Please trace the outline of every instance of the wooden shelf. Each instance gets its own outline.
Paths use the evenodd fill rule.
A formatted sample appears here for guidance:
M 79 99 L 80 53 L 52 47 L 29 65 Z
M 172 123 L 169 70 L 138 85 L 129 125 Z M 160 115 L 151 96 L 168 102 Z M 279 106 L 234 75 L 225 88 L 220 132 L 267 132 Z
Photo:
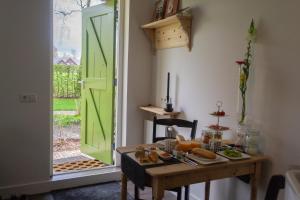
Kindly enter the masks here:
M 191 35 L 192 15 L 181 15 L 177 14 L 179 15 L 174 15 L 159 21 L 152 22 L 148 24 L 141 26 L 144 30 L 147 35 L 152 43 L 153 47 L 156 49 L 162 49 L 178 47 L 187 47 L 191 51 Z
M 167 116 L 171 116 L 174 117 L 180 114 L 182 112 L 178 112 L 172 111 L 174 112 L 168 112 L 164 111 L 164 109 L 159 107 L 151 106 L 141 106 L 140 109 L 145 111 L 150 112 L 157 115 Z

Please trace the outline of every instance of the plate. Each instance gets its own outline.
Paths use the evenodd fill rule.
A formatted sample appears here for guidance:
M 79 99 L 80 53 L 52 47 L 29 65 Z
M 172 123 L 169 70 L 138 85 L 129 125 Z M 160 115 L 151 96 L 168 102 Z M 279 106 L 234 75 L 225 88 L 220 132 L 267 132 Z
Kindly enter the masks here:
M 192 154 L 188 154 L 187 156 L 188 158 L 193 160 L 200 164 L 204 165 L 208 165 L 213 164 L 225 162 L 229 161 L 230 160 L 226 158 L 218 155 L 215 156 L 217 156 L 216 159 L 209 159 L 196 156 Z
M 231 157 L 224 154 L 224 151 L 220 151 L 216 153 L 222 156 L 231 160 L 238 160 L 247 159 L 251 158 L 251 156 L 247 154 L 241 152 L 241 155 L 243 156 L 239 157 Z
M 208 128 L 216 131 L 227 131 L 231 129 L 228 127 L 216 125 L 211 125 L 209 126 L 208 127 Z
M 172 154 L 166 152 L 161 150 L 156 150 L 156 151 L 161 159 L 165 160 L 169 160 L 172 159 L 173 155 L 172 157 Z M 165 153 L 170 154 L 168 156 L 164 156 L 163 154 Z
M 159 161 L 155 163 L 150 161 L 150 162 L 141 163 L 135 156 L 135 152 L 131 152 L 133 153 L 128 153 L 127 155 L 138 163 L 139 165 L 144 166 L 153 165 L 165 163 L 160 159 L 157 160 Z

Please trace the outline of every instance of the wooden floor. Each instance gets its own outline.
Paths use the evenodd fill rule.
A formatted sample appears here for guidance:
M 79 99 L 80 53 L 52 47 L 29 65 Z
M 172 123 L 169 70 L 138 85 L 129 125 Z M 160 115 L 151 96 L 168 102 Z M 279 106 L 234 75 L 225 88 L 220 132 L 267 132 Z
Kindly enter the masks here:
M 152 200 L 152 189 L 150 188 L 145 188 L 145 190 L 140 190 L 140 199 L 147 200 Z M 170 193 L 172 192 L 165 191 L 164 200 L 176 200 L 177 198 L 176 194 L 174 193 Z M 128 192 L 130 195 L 130 196 L 134 197 L 134 186 L 131 181 L 128 181 L 127 188 L 128 188 Z M 184 194 L 184 189 L 182 191 Z

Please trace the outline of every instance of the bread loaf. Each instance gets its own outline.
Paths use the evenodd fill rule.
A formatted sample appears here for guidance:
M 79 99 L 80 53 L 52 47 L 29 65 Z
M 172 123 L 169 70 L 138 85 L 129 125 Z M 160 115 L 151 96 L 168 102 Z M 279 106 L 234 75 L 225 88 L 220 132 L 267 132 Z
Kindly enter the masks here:
M 158 161 L 158 156 L 157 152 L 152 150 L 149 154 L 149 158 L 152 162 L 157 163 Z
M 212 152 L 202 148 L 194 148 L 193 150 L 192 148 L 192 153 L 197 156 L 206 158 L 211 159 L 216 159 L 216 154 Z
M 180 142 L 176 145 L 175 150 L 179 151 L 183 151 L 186 152 L 190 151 L 194 148 L 200 148 L 201 146 L 201 144 L 194 141 L 178 141 Z
M 201 148 L 201 146 L 200 142 L 193 140 L 192 139 L 191 144 L 192 148 Z

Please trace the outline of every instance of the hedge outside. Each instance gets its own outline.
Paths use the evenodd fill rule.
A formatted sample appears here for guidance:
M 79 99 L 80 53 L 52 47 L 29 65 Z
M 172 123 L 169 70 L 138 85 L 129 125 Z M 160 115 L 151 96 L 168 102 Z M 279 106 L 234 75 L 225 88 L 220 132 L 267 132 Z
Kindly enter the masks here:
M 53 88 L 53 96 L 56 98 L 79 98 L 81 95 L 81 87 L 80 83 L 81 77 L 81 66 L 67 65 L 54 65 Z

